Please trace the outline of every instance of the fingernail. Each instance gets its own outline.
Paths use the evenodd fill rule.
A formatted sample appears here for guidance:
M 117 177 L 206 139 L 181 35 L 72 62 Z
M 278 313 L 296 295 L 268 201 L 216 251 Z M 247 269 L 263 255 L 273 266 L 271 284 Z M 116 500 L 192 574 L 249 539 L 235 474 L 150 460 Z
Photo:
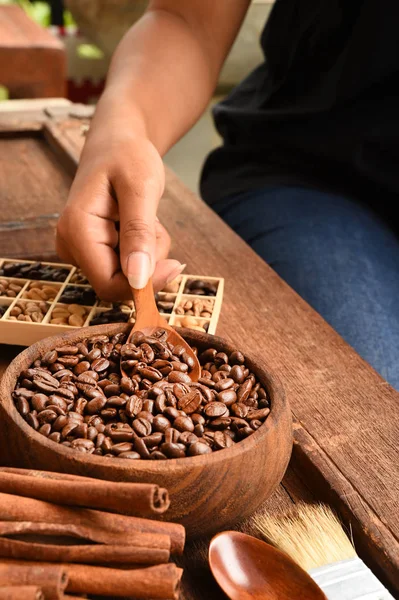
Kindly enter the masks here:
M 166 284 L 168 284 L 173 281 L 176 277 L 182 273 L 186 266 L 186 264 L 183 264 L 176 268 L 169 276 L 166 282 Z
M 135 289 L 141 289 L 145 287 L 151 275 L 151 262 L 150 255 L 145 252 L 134 252 L 129 255 L 127 263 L 127 276 L 130 286 Z

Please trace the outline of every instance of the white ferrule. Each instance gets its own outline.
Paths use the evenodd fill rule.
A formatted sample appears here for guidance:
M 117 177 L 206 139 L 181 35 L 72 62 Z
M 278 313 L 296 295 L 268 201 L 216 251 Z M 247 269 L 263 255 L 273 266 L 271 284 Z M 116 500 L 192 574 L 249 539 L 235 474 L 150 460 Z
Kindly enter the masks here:
M 323 591 L 329 600 L 394 600 L 392 596 L 360 558 L 357 557 L 352 559 L 342 561 L 314 569 L 309 572 L 311 576 Z

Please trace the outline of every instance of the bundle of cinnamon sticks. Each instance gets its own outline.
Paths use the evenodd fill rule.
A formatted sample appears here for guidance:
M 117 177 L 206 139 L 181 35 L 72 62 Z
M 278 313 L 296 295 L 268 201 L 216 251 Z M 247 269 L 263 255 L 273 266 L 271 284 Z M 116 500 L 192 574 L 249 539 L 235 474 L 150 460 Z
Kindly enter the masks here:
M 150 519 L 165 512 L 169 505 L 168 492 L 154 484 L 144 484 L 113 482 L 63 474 L 10 468 L 0 468 L 0 600 L 55 600 L 73 598 L 67 594 L 84 595 L 89 594 L 105 596 L 162 599 L 178 599 L 178 590 L 182 572 L 170 559 L 171 554 L 182 554 L 185 541 L 185 530 L 181 525 Z

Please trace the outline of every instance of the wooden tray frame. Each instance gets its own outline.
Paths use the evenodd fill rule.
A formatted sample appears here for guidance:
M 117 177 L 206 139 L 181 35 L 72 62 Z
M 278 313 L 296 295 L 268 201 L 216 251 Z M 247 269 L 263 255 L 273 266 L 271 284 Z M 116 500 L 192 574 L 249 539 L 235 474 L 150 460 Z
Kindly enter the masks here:
M 90 284 L 78 284 L 71 281 L 79 269 L 69 264 L 40 261 L 45 266 L 52 266 L 58 268 L 64 268 L 69 270 L 69 274 L 63 282 L 44 281 L 18 277 L 0 276 L 0 278 L 23 283 L 23 287 L 14 299 L 4 296 L 0 296 L 0 306 L 7 306 L 7 310 L 0 319 L 0 343 L 12 345 L 28 346 L 44 338 L 77 328 L 69 325 L 57 325 L 49 323 L 52 311 L 57 305 L 65 305 L 59 300 L 68 285 L 80 288 L 91 288 Z M 175 311 L 183 299 L 211 299 L 214 303 L 211 318 L 195 317 L 198 324 L 208 323 L 208 333 L 215 334 L 221 310 L 224 288 L 224 278 L 199 275 L 183 274 L 178 277 L 179 283 L 179 290 L 174 295 L 174 305 L 171 313 L 161 313 L 171 325 L 179 326 L 184 315 L 178 315 Z M 9 320 L 10 312 L 17 302 L 27 300 L 23 297 L 32 281 L 59 288 L 53 301 L 48 303 L 48 311 L 41 323 Z M 183 293 L 187 280 L 199 279 L 217 284 L 217 296 L 199 296 Z M 93 317 L 110 309 L 112 305 L 97 300 L 93 305 L 83 305 L 87 312 L 86 319 L 83 326 L 89 326 Z M 37 261 L 9 258 L 0 258 L 0 267 L 7 262 L 22 264 L 33 264 Z M 122 307 L 122 311 L 129 315 L 129 321 L 134 323 L 134 317 L 130 316 L 132 312 Z M 159 292 L 161 298 L 166 292 Z

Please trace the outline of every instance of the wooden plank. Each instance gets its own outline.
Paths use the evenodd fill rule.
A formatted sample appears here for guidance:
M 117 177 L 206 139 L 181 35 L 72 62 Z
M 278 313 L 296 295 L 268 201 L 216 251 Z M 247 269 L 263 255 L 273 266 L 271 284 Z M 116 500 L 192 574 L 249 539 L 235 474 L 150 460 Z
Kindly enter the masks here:
M 283 382 L 295 416 L 330 460 L 335 472 L 357 491 L 360 502 L 372 509 L 372 513 L 363 512 L 359 517 L 364 539 L 375 527 L 386 526 L 386 535 L 377 541 L 373 558 L 383 571 L 387 568 L 386 555 L 390 555 L 392 568 L 385 574 L 398 592 L 399 484 L 399 434 L 397 426 L 399 411 L 399 395 L 314 311 L 287 285 L 236 235 L 206 206 L 182 185 L 175 175 L 168 172 L 165 196 L 160 205 L 159 218 L 169 231 L 173 241 L 173 256 L 188 264 L 188 269 L 200 273 L 211 273 L 225 278 L 224 302 L 217 332 L 239 346 L 245 351 L 255 353 L 263 363 L 278 374 Z M 330 472 L 329 484 L 334 487 L 335 481 Z
M 0 177 L 3 184 L 0 190 L 0 204 L 2 208 L 0 219 L 0 256 L 13 257 L 56 259 L 54 245 L 54 230 L 60 213 L 65 203 L 72 180 L 72 177 L 60 164 L 43 137 L 23 134 L 12 137 L 0 137 Z
M 292 468 L 297 477 L 310 483 L 312 490 L 320 500 L 335 507 L 346 527 L 347 531 L 351 533 L 357 553 L 361 556 L 372 570 L 393 589 L 397 591 L 399 555 L 399 545 L 393 530 L 394 523 L 384 523 L 376 512 L 359 493 L 355 486 L 348 480 L 315 441 L 311 435 L 297 423 L 294 427 L 295 437 L 294 451 L 291 463 Z
M 174 174 L 167 170 L 166 192 L 160 204 L 159 217 L 170 233 L 173 241 L 172 255 L 187 264 L 187 271 L 225 277 L 224 301 L 218 328 L 218 332 L 244 350 L 257 355 L 263 363 L 278 374 L 283 382 L 294 413 L 304 431 L 302 437 L 298 434 L 301 460 L 299 472 L 309 471 L 308 487 L 322 497 L 330 487 L 329 501 L 355 522 L 360 555 L 368 562 L 380 569 L 398 592 L 399 486 L 398 433 L 399 395 L 364 361 L 288 286 L 236 235 L 206 206 L 182 185 Z M 62 126 L 50 127 L 59 148 L 65 149 L 71 164 L 76 163 L 84 138 L 78 135 L 78 128 L 69 119 Z M 19 255 L 35 244 L 33 233 L 27 233 Z M 25 207 L 19 202 L 14 209 L 21 214 Z

